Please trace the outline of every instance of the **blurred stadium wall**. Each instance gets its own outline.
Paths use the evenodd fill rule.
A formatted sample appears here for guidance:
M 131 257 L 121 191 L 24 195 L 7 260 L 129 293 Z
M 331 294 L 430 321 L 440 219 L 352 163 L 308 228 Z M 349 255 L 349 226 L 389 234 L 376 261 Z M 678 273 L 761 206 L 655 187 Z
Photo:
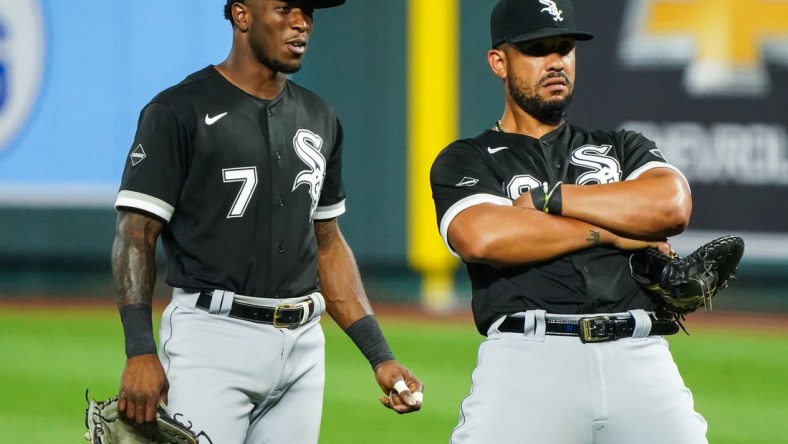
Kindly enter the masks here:
M 222 1 L 187 1 L 10 0 L 0 3 L 0 296 L 110 294 L 109 259 L 115 216 L 112 204 L 140 109 L 154 94 L 206 65 L 221 62 L 229 49 L 231 26 L 221 17 Z M 788 310 L 788 117 L 788 84 L 782 81 L 788 69 L 788 1 L 704 0 L 685 2 L 654 0 L 575 0 L 580 26 L 596 35 L 595 40 L 579 44 L 577 90 L 570 112 L 571 121 L 586 127 L 633 128 L 656 140 L 667 158 L 682 169 L 692 186 L 695 205 L 690 231 L 672 240 L 678 252 L 686 255 L 701 242 L 731 232 L 745 237 L 747 248 L 738 281 L 715 309 Z M 348 208 L 340 223 L 357 257 L 371 295 L 380 300 L 418 302 L 423 274 L 409 265 L 409 191 L 429 184 L 409 184 L 408 151 L 416 145 L 409 137 L 409 114 L 417 107 L 412 100 L 413 42 L 418 41 L 422 61 L 432 51 L 437 63 L 452 63 L 457 74 L 457 103 L 447 102 L 445 112 L 456 120 L 446 139 L 436 151 L 456 137 L 472 136 L 491 126 L 502 110 L 500 87 L 486 67 L 485 54 L 489 46 L 488 17 L 495 0 L 434 0 L 456 14 L 454 41 L 424 39 L 431 31 L 408 26 L 410 1 L 350 0 L 344 7 L 315 12 L 316 31 L 303 69 L 293 79 L 319 93 L 335 107 L 346 129 L 345 168 Z M 469 294 L 463 269 L 455 264 L 456 296 L 462 304 Z M 435 225 L 434 218 L 420 214 L 416 223 Z M 445 122 L 439 108 L 429 119 Z M 442 56 L 456 50 L 455 59 Z M 421 65 L 420 76 L 431 75 Z

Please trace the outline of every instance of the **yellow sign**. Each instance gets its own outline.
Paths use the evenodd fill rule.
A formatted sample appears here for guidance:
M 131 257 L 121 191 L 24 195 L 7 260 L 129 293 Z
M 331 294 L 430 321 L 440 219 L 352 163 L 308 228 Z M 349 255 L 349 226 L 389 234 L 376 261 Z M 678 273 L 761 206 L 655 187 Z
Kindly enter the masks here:
M 625 31 L 622 35 L 622 58 L 625 63 L 637 66 L 682 65 L 686 67 L 684 83 L 688 91 L 695 95 L 725 95 L 750 96 L 768 93 L 770 84 L 766 67 L 766 61 L 788 64 L 788 1 L 772 0 L 636 0 L 630 3 L 626 16 Z
M 451 308 L 454 300 L 454 274 L 459 261 L 451 255 L 439 235 L 431 193 L 429 175 L 432 162 L 440 151 L 458 136 L 459 108 L 458 104 L 459 74 L 458 52 L 459 30 L 459 0 L 410 0 L 408 4 L 408 174 L 408 260 L 411 267 L 422 274 L 421 302 L 424 307 L 434 311 L 443 311 Z

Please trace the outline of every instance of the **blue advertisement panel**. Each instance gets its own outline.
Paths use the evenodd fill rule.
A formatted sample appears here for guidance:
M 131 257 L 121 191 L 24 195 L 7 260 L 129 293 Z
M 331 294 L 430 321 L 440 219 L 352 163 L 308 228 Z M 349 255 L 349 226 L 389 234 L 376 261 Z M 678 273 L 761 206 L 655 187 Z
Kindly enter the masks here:
M 134 132 L 139 110 L 157 92 L 207 64 L 220 62 L 229 50 L 231 26 L 221 18 L 222 8 L 217 2 L 135 0 L 131 2 L 84 0 L 7 0 L 0 3 L 0 205 L 111 205 L 122 170 L 123 160 Z

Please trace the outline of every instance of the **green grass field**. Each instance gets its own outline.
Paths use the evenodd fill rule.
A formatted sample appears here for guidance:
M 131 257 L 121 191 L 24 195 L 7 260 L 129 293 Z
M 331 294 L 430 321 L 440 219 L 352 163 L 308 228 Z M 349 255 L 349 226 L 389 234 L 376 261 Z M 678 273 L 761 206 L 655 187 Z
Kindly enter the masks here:
M 123 361 L 120 324 L 113 308 L 31 308 L 0 306 L 0 436 L 4 443 L 81 443 L 84 431 L 85 388 L 90 388 L 92 397 L 105 399 L 116 392 Z M 379 392 L 367 363 L 341 331 L 330 321 L 324 321 L 327 339 L 327 382 L 321 443 L 445 443 L 456 422 L 459 404 L 468 391 L 477 348 L 482 339 L 470 323 L 415 320 L 382 316 L 381 322 L 395 352 L 425 382 L 425 406 L 420 413 L 400 416 L 382 407 L 377 400 Z M 712 444 L 748 444 L 788 442 L 788 383 L 788 331 L 762 332 L 691 326 L 691 336 L 677 335 L 669 340 L 687 385 L 693 390 L 697 408 L 710 423 L 709 439 Z

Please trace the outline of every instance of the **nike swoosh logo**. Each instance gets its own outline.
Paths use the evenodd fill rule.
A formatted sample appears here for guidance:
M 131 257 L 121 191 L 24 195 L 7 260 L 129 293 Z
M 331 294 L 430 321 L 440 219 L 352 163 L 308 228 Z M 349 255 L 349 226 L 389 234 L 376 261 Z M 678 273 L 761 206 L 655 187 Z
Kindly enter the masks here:
M 504 150 L 509 149 L 508 147 L 504 146 L 500 147 L 493 148 L 489 147 L 488 146 L 487 151 L 491 154 L 493 154 L 500 151 Z
M 207 114 L 206 113 L 205 119 L 205 123 L 208 125 L 212 125 L 229 113 L 225 112 L 212 117 L 211 117 Z

